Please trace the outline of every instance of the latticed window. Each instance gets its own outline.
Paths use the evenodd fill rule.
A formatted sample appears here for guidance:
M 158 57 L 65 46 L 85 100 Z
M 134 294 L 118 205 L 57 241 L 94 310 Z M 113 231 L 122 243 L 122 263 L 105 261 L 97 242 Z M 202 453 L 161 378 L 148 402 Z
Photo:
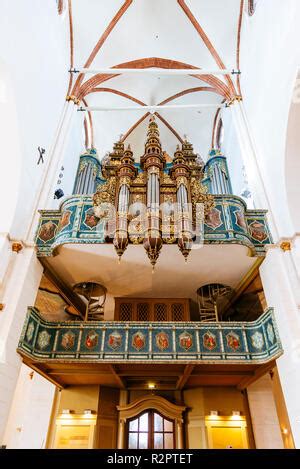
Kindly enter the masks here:
M 155 322 L 178 321 L 190 321 L 189 306 L 189 300 L 180 298 L 115 298 L 115 310 L 114 319 L 122 321 L 151 321 Z
M 120 321 L 131 321 L 133 318 L 133 304 L 131 303 L 121 303 L 120 306 Z
M 149 321 L 150 315 L 149 316 L 150 308 L 148 303 L 138 303 L 137 306 L 137 320 L 140 321 Z
M 164 303 L 156 303 L 154 306 L 154 321 L 167 321 L 167 305 Z
M 171 309 L 172 321 L 184 321 L 184 311 L 183 304 L 179 303 L 175 303 L 171 305 Z

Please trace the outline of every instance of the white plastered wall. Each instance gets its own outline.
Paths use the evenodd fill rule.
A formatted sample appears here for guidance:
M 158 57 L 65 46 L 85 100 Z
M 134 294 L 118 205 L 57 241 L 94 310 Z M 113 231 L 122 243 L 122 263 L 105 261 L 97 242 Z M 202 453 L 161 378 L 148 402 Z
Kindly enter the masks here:
M 39 198 L 38 191 L 45 170 L 46 164 L 38 164 L 38 146 L 45 148 L 45 163 L 49 158 L 57 127 L 64 104 L 69 77 L 67 71 L 69 67 L 69 28 L 67 14 L 58 15 L 56 2 L 41 2 L 37 0 L 16 3 L 9 0 L 2 0 L 1 6 L 0 51 L 0 149 L 2 168 L 0 174 L 0 300 L 2 307 L 0 314 L 0 443 L 11 448 L 42 447 L 42 440 L 33 440 L 32 429 L 36 424 L 38 410 L 40 435 L 44 434 L 49 420 L 49 412 L 54 386 L 40 377 L 32 379 L 30 390 L 24 379 L 24 368 L 16 351 L 28 306 L 34 304 L 43 269 L 26 234 L 30 225 Z M 62 159 L 65 168 L 62 186 L 66 194 L 71 192 L 73 179 L 82 147 L 81 133 L 76 129 L 70 136 L 66 153 Z M 17 241 L 23 248 L 18 254 L 12 251 L 12 241 Z M 26 397 L 20 406 L 20 396 Z M 23 431 L 15 433 L 20 426 Z

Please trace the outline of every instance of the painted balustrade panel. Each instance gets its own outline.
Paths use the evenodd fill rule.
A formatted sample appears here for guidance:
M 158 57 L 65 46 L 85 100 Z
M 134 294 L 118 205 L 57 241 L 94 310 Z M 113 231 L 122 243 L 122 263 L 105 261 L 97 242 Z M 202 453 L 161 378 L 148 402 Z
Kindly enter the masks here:
M 261 318 L 252 323 L 240 322 L 223 322 L 217 323 L 183 322 L 179 323 L 163 322 L 66 322 L 62 323 L 48 322 L 43 319 L 35 308 L 29 308 L 20 340 L 18 350 L 20 354 L 39 361 L 114 362 L 177 362 L 224 363 L 266 363 L 276 358 L 282 354 L 282 349 L 272 309 L 268 309 Z
M 74 196 L 66 199 L 60 206 L 60 210 L 40 211 L 41 215 L 36 236 L 37 255 L 40 257 L 45 256 L 52 256 L 57 247 L 64 244 L 106 244 L 105 219 L 100 219 L 95 215 L 91 196 Z M 253 256 L 264 256 L 266 247 L 272 241 L 266 217 L 266 210 L 247 210 L 245 203 L 240 197 L 231 196 L 215 196 L 215 205 L 205 218 L 204 225 L 204 244 L 225 244 L 229 243 L 245 245 L 251 249 Z

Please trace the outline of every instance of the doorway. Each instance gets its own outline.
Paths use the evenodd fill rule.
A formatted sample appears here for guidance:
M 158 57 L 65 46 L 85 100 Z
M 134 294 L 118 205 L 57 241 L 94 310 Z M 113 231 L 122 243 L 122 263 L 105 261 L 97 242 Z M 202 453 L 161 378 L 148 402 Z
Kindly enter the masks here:
M 175 449 L 174 420 L 169 419 L 161 415 L 158 411 L 152 410 L 147 410 L 133 418 L 128 420 L 127 425 L 128 425 L 127 434 L 127 449 Z

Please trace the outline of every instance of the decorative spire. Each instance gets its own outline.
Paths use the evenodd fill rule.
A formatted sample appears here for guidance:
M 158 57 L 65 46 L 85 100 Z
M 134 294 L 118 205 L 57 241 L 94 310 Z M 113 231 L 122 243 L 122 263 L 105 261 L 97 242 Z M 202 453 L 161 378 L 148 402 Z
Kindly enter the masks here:
M 183 164 L 187 163 L 185 161 L 184 155 L 182 150 L 181 150 L 179 145 L 177 145 L 176 150 L 174 154 L 173 164 L 175 165 L 178 164 Z
M 134 164 L 134 159 L 130 144 L 129 143 L 125 151 L 124 152 L 123 156 L 121 160 L 123 162 L 129 164 Z
M 153 146 L 153 152 L 157 154 L 156 148 L 158 148 L 160 153 L 161 152 L 161 148 L 160 137 L 159 129 L 154 116 L 152 116 L 149 121 L 147 133 L 147 139 L 145 145 L 145 153 L 150 153 L 149 151 Z

